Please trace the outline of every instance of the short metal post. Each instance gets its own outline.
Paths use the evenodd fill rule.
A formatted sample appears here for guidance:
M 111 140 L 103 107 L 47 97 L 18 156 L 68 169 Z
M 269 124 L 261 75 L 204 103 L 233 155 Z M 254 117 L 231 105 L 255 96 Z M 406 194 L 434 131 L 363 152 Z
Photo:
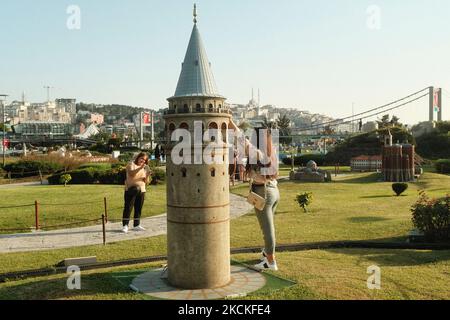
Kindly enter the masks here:
M 38 201 L 35 201 L 35 227 L 36 231 L 38 231 L 40 226 L 39 225 L 39 208 Z
M 107 203 L 107 199 L 108 198 L 104 197 L 104 208 L 105 222 L 108 223 L 108 218 Z
M 105 215 L 102 214 L 102 223 L 103 239 L 103 245 L 106 245 L 106 230 Z

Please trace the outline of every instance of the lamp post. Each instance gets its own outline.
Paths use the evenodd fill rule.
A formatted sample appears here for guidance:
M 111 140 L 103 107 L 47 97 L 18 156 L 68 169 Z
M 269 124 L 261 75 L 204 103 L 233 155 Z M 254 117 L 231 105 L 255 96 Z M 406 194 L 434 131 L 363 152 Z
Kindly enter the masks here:
M 9 95 L 4 94 L 0 94 L 0 101 L 2 105 L 2 121 L 3 127 L 2 132 L 3 130 L 2 143 L 2 150 L 3 166 L 5 166 L 5 135 L 6 137 L 5 128 L 5 111 L 4 102 L 8 96 Z

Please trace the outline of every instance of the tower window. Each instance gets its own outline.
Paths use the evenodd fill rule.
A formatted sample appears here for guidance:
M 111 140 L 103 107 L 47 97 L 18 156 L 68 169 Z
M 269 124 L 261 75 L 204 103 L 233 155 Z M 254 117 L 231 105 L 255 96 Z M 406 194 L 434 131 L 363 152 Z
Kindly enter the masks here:
M 189 107 L 186 103 L 183 107 L 185 113 L 189 113 Z
M 182 168 L 181 170 L 182 174 L 182 177 L 185 178 L 187 177 L 187 169 L 186 168 Z
M 213 105 L 211 104 L 209 104 L 208 108 L 211 113 L 213 110 Z
M 210 170 L 211 172 L 211 177 L 215 177 L 216 175 L 216 171 L 214 168 Z
M 196 112 L 201 112 L 201 105 L 200 104 L 196 104 Z
M 223 123 L 221 127 L 221 131 L 222 137 L 223 142 L 227 142 L 227 124 L 225 123 Z

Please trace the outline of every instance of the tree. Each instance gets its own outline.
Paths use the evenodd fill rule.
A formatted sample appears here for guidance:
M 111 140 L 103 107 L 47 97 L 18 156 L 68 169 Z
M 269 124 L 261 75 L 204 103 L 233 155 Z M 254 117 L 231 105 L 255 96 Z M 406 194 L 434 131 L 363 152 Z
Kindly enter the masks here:
M 100 132 L 91 138 L 94 140 L 100 142 L 107 142 L 111 137 L 112 136 L 108 133 L 104 131 L 100 131 Z
M 244 121 L 242 122 L 238 125 L 239 129 L 243 131 L 244 132 L 248 130 L 248 129 L 252 127 L 248 122 Z
M 421 156 L 426 158 L 435 160 L 440 159 L 450 159 L 450 121 L 445 122 L 439 122 L 436 127 L 433 131 L 425 134 L 417 138 L 417 151 Z
M 276 124 L 280 132 L 279 132 L 281 139 L 280 137 L 280 142 L 284 144 L 288 144 L 292 143 L 291 130 L 290 128 L 291 122 L 287 115 L 283 115 L 276 120 Z
M 7 126 L 9 125 L 5 125 L 5 132 L 9 132 L 12 130 Z M 3 123 L 0 123 L 0 131 L 2 134 L 3 130 L 3 126 L 4 127 Z
M 380 121 L 377 121 L 379 129 L 383 129 L 393 127 L 403 127 L 403 125 L 399 120 L 401 119 L 394 115 L 390 118 L 389 114 L 385 114 L 387 115 L 383 115 Z
M 394 116 L 396 115 L 392 116 L 390 123 L 393 126 L 399 127 L 403 126 L 399 121 L 400 119 L 396 116 Z
M 270 129 L 275 127 L 275 122 L 269 121 L 267 117 L 265 117 L 263 121 L 262 126 L 265 129 Z
M 325 126 L 323 131 L 322 132 L 323 135 L 333 135 L 335 133 L 335 129 L 329 125 L 328 125 L 326 126 Z
M 71 175 L 69 174 L 65 174 L 60 177 L 60 183 L 63 183 L 64 185 L 65 188 L 68 182 L 69 183 L 72 179 Z
M 307 210 L 307 207 L 312 203 L 313 199 L 313 193 L 311 192 L 305 192 L 305 193 L 297 195 L 296 200 L 300 207 L 303 208 L 303 209 L 306 214 Z

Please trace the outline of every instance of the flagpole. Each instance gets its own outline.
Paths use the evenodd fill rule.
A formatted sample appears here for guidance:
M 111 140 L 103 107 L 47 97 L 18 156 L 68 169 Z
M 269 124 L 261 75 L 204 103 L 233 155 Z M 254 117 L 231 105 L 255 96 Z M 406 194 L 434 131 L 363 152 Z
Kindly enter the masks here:
M 155 112 L 151 111 L 151 140 L 151 148 L 153 151 L 154 147 L 154 113 Z
M 140 112 L 140 135 L 139 148 L 142 149 L 143 135 L 143 112 Z

